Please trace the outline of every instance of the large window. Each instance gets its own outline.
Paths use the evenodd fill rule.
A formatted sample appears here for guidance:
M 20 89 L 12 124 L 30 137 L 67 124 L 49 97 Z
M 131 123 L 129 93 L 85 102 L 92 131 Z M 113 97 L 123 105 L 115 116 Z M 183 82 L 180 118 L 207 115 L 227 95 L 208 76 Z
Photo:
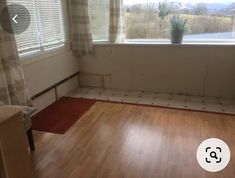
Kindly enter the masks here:
M 15 35 L 16 42 L 19 54 L 22 55 L 30 54 L 38 52 L 41 52 L 60 47 L 64 45 L 65 41 L 65 37 L 63 17 L 63 11 L 62 0 L 8 0 L 8 4 L 19 4 L 25 6 L 28 10 L 30 14 L 31 18 L 31 22 L 29 28 L 24 32 L 18 35 Z
M 124 11 L 123 20 L 125 41 L 133 41 L 144 42 L 148 41 L 159 42 L 169 42 L 170 38 L 170 19 L 175 15 L 180 15 L 183 19 L 187 19 L 187 23 L 186 25 L 187 29 L 184 36 L 184 42 L 203 43 L 235 43 L 235 0 L 167 0 L 123 0 L 123 7 Z M 108 0 L 89 0 L 90 11 L 93 37 L 94 40 L 107 40 L 108 28 L 108 18 L 109 14 L 108 7 Z
M 184 39 L 185 41 L 198 42 L 235 42 L 235 36 L 234 32 L 235 28 L 235 21 L 234 17 L 235 13 L 235 0 L 209 0 L 205 1 L 199 0 L 140 0 L 133 1 L 131 0 L 124 0 L 124 4 L 125 14 L 124 13 L 126 35 L 126 39 L 150 39 L 163 40 L 170 39 L 170 20 L 173 15 L 179 14 L 182 18 L 187 19 L 187 30 Z

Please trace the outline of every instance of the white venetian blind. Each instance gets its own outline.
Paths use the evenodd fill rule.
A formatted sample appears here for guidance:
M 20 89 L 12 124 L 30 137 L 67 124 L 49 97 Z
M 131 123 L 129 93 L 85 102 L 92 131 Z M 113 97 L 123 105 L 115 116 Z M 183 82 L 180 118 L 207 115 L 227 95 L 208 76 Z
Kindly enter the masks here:
M 108 40 L 109 21 L 109 0 L 88 0 L 89 10 L 89 15 L 90 19 L 91 27 L 92 32 L 93 40 L 98 41 L 104 41 Z
M 61 0 L 8 0 L 8 4 L 19 4 L 25 6 L 28 10 L 30 14 L 31 18 L 31 22 L 29 28 L 24 32 L 19 35 L 15 35 L 16 42 L 19 54 L 21 55 L 27 53 L 44 51 L 64 45 L 65 39 L 64 25 L 63 18 L 63 8 Z

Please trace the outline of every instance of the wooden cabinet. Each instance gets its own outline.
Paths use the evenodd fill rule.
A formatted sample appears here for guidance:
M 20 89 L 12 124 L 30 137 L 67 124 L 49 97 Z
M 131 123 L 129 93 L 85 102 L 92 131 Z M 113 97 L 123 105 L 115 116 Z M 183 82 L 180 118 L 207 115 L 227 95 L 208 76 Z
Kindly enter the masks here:
M 1 106 L 0 109 L 0 169 L 1 173 L 0 174 L 1 178 L 31 178 L 32 176 L 32 172 L 30 160 L 29 155 L 27 148 L 26 136 L 24 130 L 22 120 L 22 114 L 20 109 L 10 106 Z

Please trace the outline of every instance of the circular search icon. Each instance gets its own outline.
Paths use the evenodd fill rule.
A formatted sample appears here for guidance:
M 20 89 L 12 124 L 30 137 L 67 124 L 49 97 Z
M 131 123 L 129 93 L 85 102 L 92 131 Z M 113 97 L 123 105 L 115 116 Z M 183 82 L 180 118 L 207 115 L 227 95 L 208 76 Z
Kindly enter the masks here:
M 224 169 L 228 164 L 230 160 L 231 154 L 230 155 L 230 150 L 228 146 L 223 140 L 216 138 L 211 138 L 202 142 L 199 146 L 197 150 L 197 160 L 200 166 L 207 171 L 212 172 L 218 172 Z

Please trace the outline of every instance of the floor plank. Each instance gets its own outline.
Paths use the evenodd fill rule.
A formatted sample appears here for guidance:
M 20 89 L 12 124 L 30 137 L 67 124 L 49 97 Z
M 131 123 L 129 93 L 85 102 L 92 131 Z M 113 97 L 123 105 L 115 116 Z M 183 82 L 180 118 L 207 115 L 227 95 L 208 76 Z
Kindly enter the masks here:
M 98 102 L 64 135 L 60 135 L 38 132 L 34 133 L 36 145 L 36 150 L 32 155 L 32 160 L 35 178 L 125 178 L 200 178 L 234 178 L 235 176 L 235 144 L 235 117 L 231 116 L 201 113 L 151 107 L 137 106 L 133 105 Z M 198 164 L 196 158 L 196 149 L 204 139 L 216 137 L 225 141 L 229 146 L 232 153 L 229 165 L 222 171 L 218 173 L 210 173 L 203 170 Z

